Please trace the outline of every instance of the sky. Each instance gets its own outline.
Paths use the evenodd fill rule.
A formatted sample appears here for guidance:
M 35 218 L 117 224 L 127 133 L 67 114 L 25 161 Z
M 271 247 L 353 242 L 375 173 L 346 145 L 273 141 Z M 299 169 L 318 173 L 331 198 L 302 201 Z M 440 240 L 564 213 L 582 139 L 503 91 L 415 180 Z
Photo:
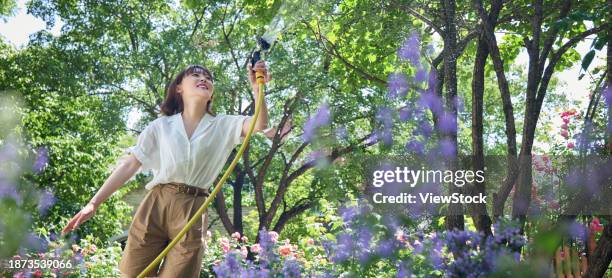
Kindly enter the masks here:
M 27 13 L 26 4 L 26 0 L 18 0 L 18 9 L 14 16 L 7 18 L 5 23 L 0 19 L 0 34 L 4 39 L 12 44 L 19 49 L 26 46 L 30 35 L 45 28 L 46 26 L 44 21 Z M 563 84 L 557 89 L 561 92 L 567 92 L 568 100 L 576 100 L 580 102 L 579 107 L 567 107 L 567 109 L 574 108 L 580 110 L 586 108 L 588 99 L 588 95 L 590 91 L 589 87 L 591 80 L 590 76 L 585 76 L 582 80 L 578 80 L 581 64 L 579 60 L 573 67 L 555 75 Z M 605 64 L 605 60 L 606 48 L 596 54 L 596 56 L 591 65 L 591 69 L 596 66 Z M 577 49 L 579 53 L 587 53 L 592 42 L 593 36 L 578 44 Z M 132 111 L 128 116 L 128 127 L 133 127 L 140 115 L 137 111 Z M 524 48 L 515 62 L 527 66 L 527 55 Z M 60 19 L 50 32 L 55 35 L 60 34 L 62 24 Z

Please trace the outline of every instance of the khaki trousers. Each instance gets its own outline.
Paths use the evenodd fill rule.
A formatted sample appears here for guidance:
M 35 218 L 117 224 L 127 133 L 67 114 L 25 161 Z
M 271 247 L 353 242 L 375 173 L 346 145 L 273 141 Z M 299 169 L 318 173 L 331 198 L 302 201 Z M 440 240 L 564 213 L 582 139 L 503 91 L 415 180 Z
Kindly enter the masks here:
M 127 243 L 120 264 L 121 277 L 135 277 L 151 263 L 180 231 L 205 201 L 206 196 L 196 196 L 178 192 L 172 188 L 159 184 L 150 190 L 139 206 L 129 229 Z M 169 251 L 160 268 L 156 268 L 147 274 L 147 277 L 160 277 L 164 278 L 177 277 L 199 277 L 203 253 L 206 246 L 205 240 L 207 224 L 207 212 L 205 212 L 178 243 Z

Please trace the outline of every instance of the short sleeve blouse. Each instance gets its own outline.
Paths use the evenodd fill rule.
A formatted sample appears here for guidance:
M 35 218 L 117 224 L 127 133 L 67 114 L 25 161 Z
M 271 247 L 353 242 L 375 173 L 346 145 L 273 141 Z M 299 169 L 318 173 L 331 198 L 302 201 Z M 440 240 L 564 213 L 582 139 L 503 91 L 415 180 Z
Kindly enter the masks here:
M 188 140 L 185 130 L 181 113 L 170 116 L 163 116 L 151 122 L 139 135 L 136 145 L 129 149 L 142 164 L 141 171 L 152 170 L 154 177 L 144 188 L 151 189 L 157 184 L 172 182 L 182 183 L 207 189 L 210 187 L 222 169 L 235 146 L 241 143 L 241 134 L 243 123 L 250 116 L 234 115 L 223 115 L 213 116 L 206 113 Z

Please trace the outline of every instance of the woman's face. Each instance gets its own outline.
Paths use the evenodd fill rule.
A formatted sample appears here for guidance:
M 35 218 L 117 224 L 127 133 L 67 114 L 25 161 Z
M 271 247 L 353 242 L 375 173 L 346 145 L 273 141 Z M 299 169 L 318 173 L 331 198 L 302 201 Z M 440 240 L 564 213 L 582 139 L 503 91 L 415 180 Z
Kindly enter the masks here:
M 203 101 L 202 103 L 206 104 L 212 97 L 214 86 L 210 75 L 205 71 L 196 69 L 193 72 L 185 74 L 181 82 L 178 86 L 178 91 L 182 96 L 184 103 L 196 101 L 196 102 Z

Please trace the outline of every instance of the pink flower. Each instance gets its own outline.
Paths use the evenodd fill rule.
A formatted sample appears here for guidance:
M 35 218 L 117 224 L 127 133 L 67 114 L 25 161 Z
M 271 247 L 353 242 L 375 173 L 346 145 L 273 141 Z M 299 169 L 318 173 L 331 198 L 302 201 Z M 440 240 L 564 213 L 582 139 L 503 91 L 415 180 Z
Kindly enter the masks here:
M 567 142 L 567 148 L 572 149 L 575 147 L 575 146 L 573 142 L 569 142 L 568 144 Z
M 310 238 L 308 238 L 306 242 L 308 246 L 309 245 L 314 245 L 314 239 Z
M 563 118 L 563 122 L 566 124 L 568 124 L 570 120 L 568 119 L 570 118 Z
M 36 277 L 41 277 L 43 273 L 42 272 L 41 270 L 36 270 L 33 275 Z
M 241 236 L 239 232 L 235 232 L 230 236 L 233 238 L 238 241 L 240 240 Z
M 567 126 L 569 125 L 565 123 L 561 125 L 561 129 L 567 130 L 569 126 Z
M 241 254 L 244 260 L 245 259 L 246 259 L 248 255 L 248 250 L 246 246 L 241 246 Z
M 221 247 L 223 251 L 223 253 L 228 253 L 230 248 L 229 244 L 223 244 L 222 242 Z
M 395 236 L 396 240 L 397 240 L 403 243 L 406 241 L 406 237 L 403 231 L 404 230 L 397 230 L 395 234 Z
M 254 253 L 259 253 L 261 250 L 261 246 L 258 244 L 253 244 L 251 247 L 251 251 Z
M 211 230 L 210 232 L 209 229 L 206 233 L 206 236 L 209 238 L 213 237 L 212 236 Z
M 272 231 L 268 232 L 268 233 L 270 237 L 272 242 L 274 243 L 278 242 L 278 240 L 279 236 L 277 232 L 273 231 Z
M 279 254 L 283 256 L 287 256 L 291 254 L 292 250 L 292 246 L 289 244 L 284 244 L 278 248 Z
M 247 242 L 248 241 L 248 237 L 244 236 L 242 236 L 240 240 L 243 242 Z
M 24 272 L 17 272 L 19 273 L 15 273 L 13 276 L 13 278 L 24 278 L 26 277 Z
M 590 229 L 596 232 L 602 232 L 603 230 L 603 226 L 600 222 L 599 218 L 595 217 L 594 217 L 589 226 L 590 226 Z
M 220 243 L 220 244 L 223 251 L 225 253 L 229 252 L 230 248 L 229 239 L 223 237 L 219 239 Z
M 569 135 L 567 131 L 568 130 L 562 130 L 560 134 L 561 136 L 567 139 Z

